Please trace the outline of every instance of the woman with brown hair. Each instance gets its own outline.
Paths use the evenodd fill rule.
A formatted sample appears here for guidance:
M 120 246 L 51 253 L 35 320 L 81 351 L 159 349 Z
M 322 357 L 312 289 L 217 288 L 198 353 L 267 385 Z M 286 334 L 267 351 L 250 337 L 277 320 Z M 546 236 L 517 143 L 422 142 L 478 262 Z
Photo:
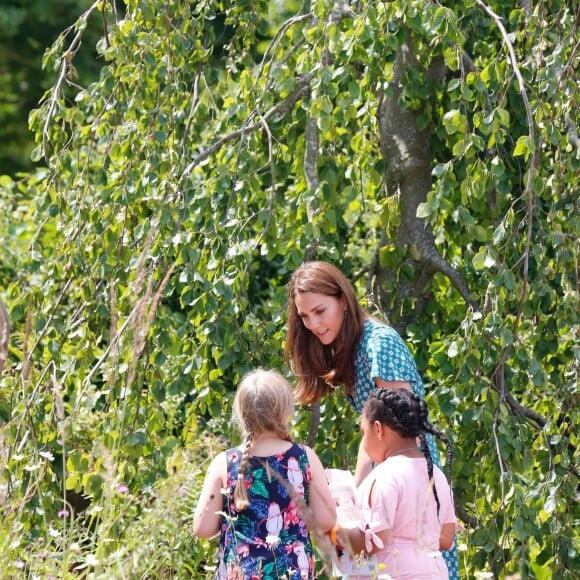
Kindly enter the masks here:
M 312 405 L 341 385 L 346 397 L 359 414 L 375 388 L 408 388 L 421 398 L 425 397 L 424 386 L 412 354 L 396 330 L 369 315 L 360 305 L 352 285 L 340 270 L 325 261 L 306 262 L 292 274 L 288 287 L 288 328 L 285 352 L 285 358 L 297 379 L 296 395 L 299 403 Z M 361 446 L 359 450 L 355 475 L 357 486 L 371 472 L 372 462 Z M 459 578 L 456 548 L 444 554 L 451 578 Z M 427 443 L 435 464 L 439 464 L 438 454 L 433 437 L 428 435 Z

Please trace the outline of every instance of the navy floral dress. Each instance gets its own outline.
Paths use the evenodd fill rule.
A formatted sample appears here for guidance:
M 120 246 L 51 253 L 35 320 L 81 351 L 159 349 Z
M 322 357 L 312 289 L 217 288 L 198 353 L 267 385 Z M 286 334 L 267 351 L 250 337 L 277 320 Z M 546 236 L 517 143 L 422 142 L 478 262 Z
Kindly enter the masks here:
M 219 565 L 215 578 L 219 580 L 252 580 L 256 579 L 271 580 L 277 579 L 298 580 L 313 578 L 313 551 L 308 529 L 303 514 L 308 495 L 311 473 L 306 451 L 303 445 L 293 444 L 286 452 L 268 457 L 250 457 L 244 478 L 250 504 L 247 509 L 237 510 L 233 500 L 233 494 L 243 453 L 237 447 L 226 451 L 228 489 L 224 490 L 224 503 L 219 546 Z

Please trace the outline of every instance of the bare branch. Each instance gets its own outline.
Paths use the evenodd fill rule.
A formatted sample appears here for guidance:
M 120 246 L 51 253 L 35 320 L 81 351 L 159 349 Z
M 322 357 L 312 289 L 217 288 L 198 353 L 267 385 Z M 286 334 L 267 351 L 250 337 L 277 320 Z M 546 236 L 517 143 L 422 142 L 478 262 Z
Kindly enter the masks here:
M 318 129 L 316 124 L 316 120 L 309 115 L 306 120 L 305 135 L 304 171 L 309 190 L 315 192 L 320 186 L 319 178 L 317 170 L 318 152 Z M 309 204 L 308 208 L 308 217 L 311 222 L 315 208 Z
M 307 445 L 310 447 L 314 447 L 319 426 L 320 422 L 320 403 L 318 402 L 310 406 L 311 412 L 310 432 L 307 441 Z
M 306 122 L 305 133 L 305 141 L 304 170 L 306 179 L 311 195 L 307 203 L 307 212 L 308 220 L 311 224 L 320 208 L 313 195 L 319 191 L 320 183 L 317 169 L 318 153 L 318 129 L 315 119 L 308 115 Z M 318 240 L 313 239 L 307 249 L 306 256 L 306 260 L 313 260 L 315 256 L 315 250 Z
M 184 133 L 182 137 L 181 144 L 181 154 L 184 155 L 185 153 L 185 144 L 186 138 L 189 133 L 194 116 L 197 109 L 200 101 L 199 96 L 199 82 L 202 72 L 202 67 L 200 62 L 197 68 L 196 73 L 193 84 L 193 97 L 191 101 L 190 110 Z
M 268 138 L 268 160 L 270 172 L 270 179 L 271 183 L 270 190 L 270 194 L 268 202 L 267 219 L 261 234 L 254 245 L 255 248 L 258 248 L 267 232 L 270 225 L 273 213 L 276 196 L 276 173 L 273 150 L 273 136 L 269 126 L 265 119 L 261 117 L 263 126 Z

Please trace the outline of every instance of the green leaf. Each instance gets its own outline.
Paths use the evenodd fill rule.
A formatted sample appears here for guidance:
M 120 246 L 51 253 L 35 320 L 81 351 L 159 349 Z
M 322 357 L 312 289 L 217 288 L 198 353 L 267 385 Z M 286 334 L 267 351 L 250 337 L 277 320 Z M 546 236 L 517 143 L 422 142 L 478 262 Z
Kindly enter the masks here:
M 532 140 L 528 135 L 524 135 L 519 137 L 516 143 L 513 154 L 516 156 L 524 155 L 526 159 L 528 158 L 531 153 L 533 153 L 535 148 Z
M 417 208 L 417 216 L 418 218 L 423 219 L 428 218 L 433 212 L 433 211 L 429 203 L 420 203 Z
M 489 269 L 494 266 L 496 262 L 494 258 L 484 249 L 475 254 L 472 261 L 473 267 L 477 270 Z

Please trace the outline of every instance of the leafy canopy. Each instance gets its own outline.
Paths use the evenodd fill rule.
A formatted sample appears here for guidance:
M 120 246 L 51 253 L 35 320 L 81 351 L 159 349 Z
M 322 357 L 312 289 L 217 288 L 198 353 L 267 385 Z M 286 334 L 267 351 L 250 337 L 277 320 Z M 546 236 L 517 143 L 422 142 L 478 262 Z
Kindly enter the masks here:
M 13 369 L 3 377 L 0 395 L 10 517 L 5 517 L 0 545 L 7 562 L 39 566 L 26 551 L 55 527 L 61 507 L 85 499 L 87 520 L 73 529 L 89 538 L 76 553 L 49 539 L 73 561 L 109 573 L 139 566 L 122 550 L 131 531 L 117 522 L 118 497 L 110 491 L 126 485 L 136 495 L 172 478 L 176 449 L 198 445 L 203 430 L 231 435 L 227 411 L 236 382 L 247 369 L 260 365 L 284 369 L 285 286 L 290 272 L 305 259 L 315 257 L 337 263 L 354 282 L 366 307 L 394 324 L 410 343 L 428 387 L 432 418 L 453 437 L 456 458 L 452 480 L 466 531 L 458 537 L 464 574 L 486 573 L 571 578 L 577 558 L 573 500 L 577 483 L 578 280 L 577 275 L 578 187 L 577 86 L 574 76 L 577 13 L 565 2 L 511 4 L 468 0 L 440 4 L 416 0 L 366 3 L 130 0 L 123 15 L 112 2 L 97 2 L 45 54 L 45 67 L 59 72 L 54 84 L 30 119 L 37 138 L 33 158 L 47 167 L 21 181 L 1 178 L 1 228 L 7 255 L 1 274 L 13 329 L 10 357 Z M 352 466 L 358 435 L 357 419 L 339 393 L 321 404 L 319 428 L 311 428 L 311 410 L 299 409 L 294 433 L 299 440 L 315 434 L 314 446 L 328 466 Z M 100 11 L 107 27 L 96 48 L 103 63 L 99 79 L 68 96 L 77 38 L 94 12 Z M 156 574 L 172 565 L 163 551 Z

